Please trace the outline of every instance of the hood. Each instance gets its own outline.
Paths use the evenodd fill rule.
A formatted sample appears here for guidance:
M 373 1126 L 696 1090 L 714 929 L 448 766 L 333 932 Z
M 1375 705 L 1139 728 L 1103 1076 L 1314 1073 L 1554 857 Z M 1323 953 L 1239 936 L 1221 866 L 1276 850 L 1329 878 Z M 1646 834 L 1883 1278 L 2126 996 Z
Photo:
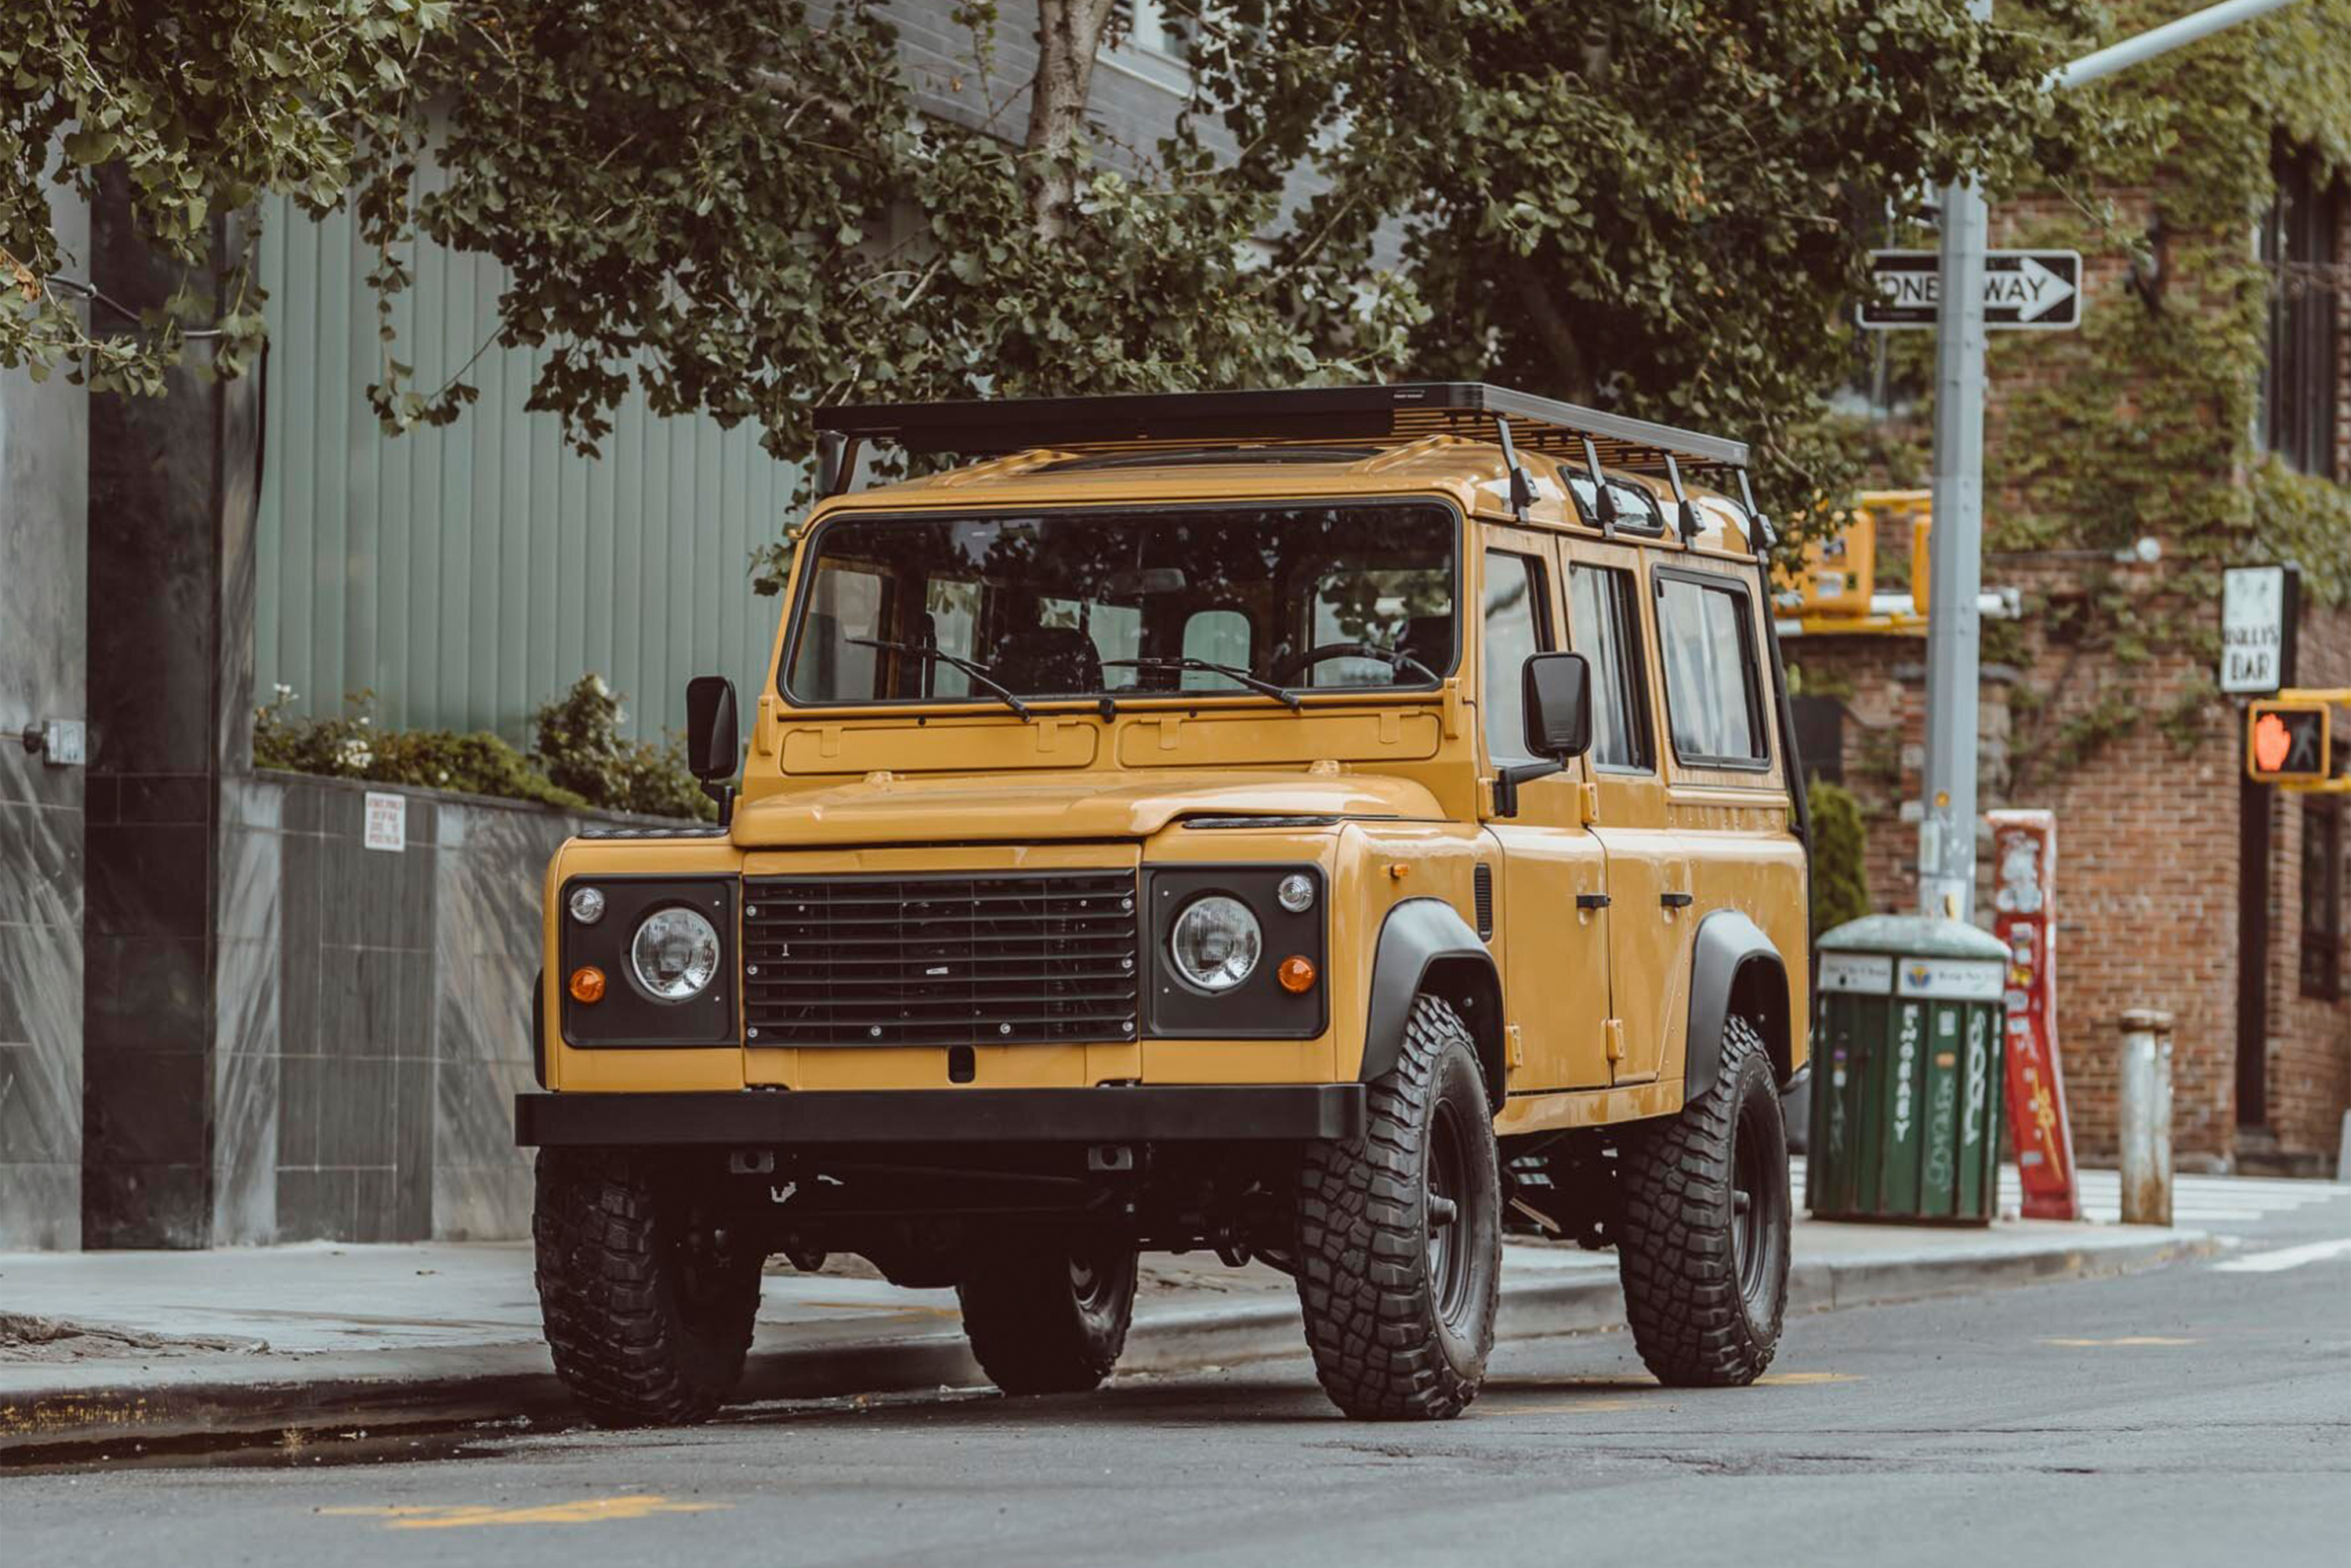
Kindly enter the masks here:
M 1291 773 L 1207 774 L 1101 772 L 1059 778 L 899 778 L 770 796 L 738 806 L 731 832 L 735 843 L 750 849 L 893 842 L 1138 839 L 1154 834 L 1180 815 L 1361 816 L 1429 820 L 1442 815 L 1432 795 L 1420 785 L 1390 776 Z

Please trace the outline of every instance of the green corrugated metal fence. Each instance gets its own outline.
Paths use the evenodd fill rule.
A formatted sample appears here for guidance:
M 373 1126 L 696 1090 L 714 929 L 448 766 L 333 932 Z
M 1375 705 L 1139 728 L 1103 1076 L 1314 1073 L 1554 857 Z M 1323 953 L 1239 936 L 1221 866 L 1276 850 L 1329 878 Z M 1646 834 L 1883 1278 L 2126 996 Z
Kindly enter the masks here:
M 491 730 L 522 743 L 531 710 L 592 669 L 627 695 L 630 728 L 647 739 L 683 724 L 683 684 L 693 673 L 727 674 L 749 695 L 768 653 L 776 602 L 750 591 L 747 556 L 788 522 L 795 470 L 761 452 L 753 425 L 725 431 L 705 417 L 658 418 L 634 392 L 618 409 L 598 461 L 564 447 L 555 417 L 523 411 L 539 354 L 490 347 L 469 371 L 482 395 L 453 425 L 386 437 L 368 405 L 363 388 L 380 373 L 374 299 L 364 280 L 371 264 L 347 214 L 316 223 L 279 200 L 266 211 L 261 270 L 270 297 L 266 446 L 259 518 L 256 690 L 290 685 L 306 712 L 332 713 L 345 692 L 372 689 L 381 725 Z M 397 300 L 398 352 L 427 392 L 438 386 L 491 336 L 502 275 L 495 261 L 419 244 L 414 285 Z

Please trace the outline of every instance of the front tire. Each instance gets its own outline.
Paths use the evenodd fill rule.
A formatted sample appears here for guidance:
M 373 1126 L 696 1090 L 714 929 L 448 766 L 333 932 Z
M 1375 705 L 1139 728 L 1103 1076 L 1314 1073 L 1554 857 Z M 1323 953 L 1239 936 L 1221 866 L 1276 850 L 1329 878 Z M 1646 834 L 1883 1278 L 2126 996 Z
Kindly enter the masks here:
M 557 1373 L 600 1424 L 612 1426 L 686 1424 L 705 1419 L 731 1394 L 740 1378 L 759 1301 L 763 1256 L 743 1248 L 738 1234 L 702 1207 L 666 1169 L 641 1155 L 603 1151 L 542 1149 L 538 1155 L 534 1233 L 537 1282 L 547 1339 Z
M 1767 1369 L 1776 1351 L 1786 1307 L 1792 1213 L 1785 1132 L 1770 1053 L 1751 1020 L 1734 1014 L 1726 1019 L 1720 1064 L 1714 1084 L 1678 1115 L 1628 1145 L 1622 1155 L 1625 1218 L 1617 1247 L 1628 1316 L 1641 1358 L 1660 1382 L 1676 1386 L 1737 1386 L 1753 1383 Z
M 1396 1065 L 1370 1085 L 1368 1123 L 1361 1137 L 1311 1145 L 1305 1158 L 1299 1215 L 1298 1281 L 1307 1335 L 1322 1385 L 1343 1413 L 1364 1419 L 1442 1419 L 1458 1416 L 1478 1395 L 1493 1343 L 1501 1257 L 1498 1159 L 1487 1089 L 1471 1035 L 1446 1001 L 1425 993 L 1416 998 Z
M 1073 1249 L 1045 1248 L 1019 1251 L 994 1261 L 957 1287 L 966 1329 L 975 1357 L 996 1386 L 1009 1396 L 1089 1392 L 1107 1378 L 1122 1352 L 1131 1324 L 1137 1287 L 1137 1253 L 1133 1247 L 1104 1242 L 1081 1244 Z

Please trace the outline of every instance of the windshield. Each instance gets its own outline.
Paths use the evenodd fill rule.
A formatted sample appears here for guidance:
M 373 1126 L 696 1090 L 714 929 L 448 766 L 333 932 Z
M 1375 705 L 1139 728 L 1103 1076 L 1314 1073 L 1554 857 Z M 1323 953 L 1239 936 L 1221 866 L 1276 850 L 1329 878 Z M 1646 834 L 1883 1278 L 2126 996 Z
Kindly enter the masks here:
M 1269 685 L 1307 691 L 1431 687 L 1455 665 L 1455 514 L 1433 503 L 1065 511 L 993 516 L 838 517 L 816 530 L 788 651 L 786 693 L 799 704 L 985 698 L 992 684 L 1019 698 L 1259 691 Z

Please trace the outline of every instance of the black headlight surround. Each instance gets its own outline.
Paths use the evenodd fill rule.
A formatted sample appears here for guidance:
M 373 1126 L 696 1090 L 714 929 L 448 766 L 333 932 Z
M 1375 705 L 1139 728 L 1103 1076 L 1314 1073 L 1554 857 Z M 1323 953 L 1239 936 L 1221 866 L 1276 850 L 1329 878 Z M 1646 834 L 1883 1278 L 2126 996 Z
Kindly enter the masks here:
M 1311 862 L 1185 863 L 1144 867 L 1146 996 L 1144 1008 L 1144 1038 L 1307 1040 L 1322 1034 L 1328 1024 L 1327 883 L 1321 867 Z M 1258 966 L 1239 985 L 1221 993 L 1205 993 L 1178 977 L 1168 946 L 1178 914 L 1199 895 L 1220 893 L 1238 899 L 1258 918 L 1263 936 Z M 1301 996 L 1281 988 L 1276 975 L 1282 958 L 1302 955 L 1315 965 L 1317 982 Z M 1314 902 L 1296 915 L 1282 908 L 1276 895 L 1280 880 L 1294 873 L 1307 876 L 1315 887 Z
M 738 1044 L 739 936 L 737 911 L 738 879 L 631 874 L 583 874 L 567 879 L 558 891 L 563 1041 L 578 1049 L 682 1048 Z M 719 936 L 718 968 L 705 990 L 684 1001 L 661 1000 L 645 994 L 630 971 L 630 946 L 641 922 L 656 910 L 673 906 L 692 908 L 708 918 Z M 608 977 L 604 998 L 595 1004 L 581 1004 L 569 997 L 569 977 L 583 965 L 597 966 Z M 569 913 L 571 891 L 590 884 L 605 894 L 606 911 L 594 925 L 582 925 Z

